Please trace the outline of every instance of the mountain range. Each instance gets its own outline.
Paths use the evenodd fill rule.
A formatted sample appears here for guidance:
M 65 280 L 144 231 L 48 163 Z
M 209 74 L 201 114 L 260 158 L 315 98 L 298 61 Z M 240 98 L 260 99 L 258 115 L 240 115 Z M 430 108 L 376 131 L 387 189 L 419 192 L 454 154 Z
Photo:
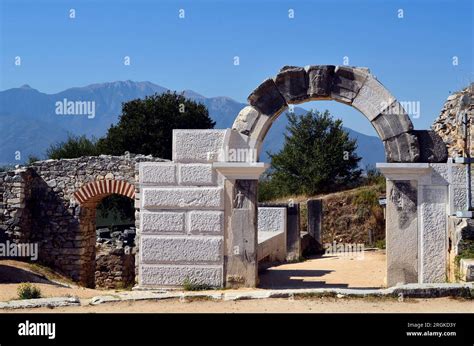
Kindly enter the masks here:
M 0 165 L 24 163 L 31 154 L 40 158 L 44 158 L 46 149 L 52 144 L 66 139 L 68 133 L 99 137 L 103 136 L 111 124 L 116 123 L 121 112 L 122 103 L 130 100 L 168 91 L 168 89 L 150 82 L 136 82 L 128 80 L 88 85 L 84 87 L 73 87 L 55 94 L 49 94 L 43 93 L 27 85 L 16 88 L 0 91 Z M 187 98 L 203 103 L 209 109 L 209 114 L 216 123 L 215 128 L 230 128 L 237 114 L 245 105 L 225 96 L 213 97 L 205 97 L 192 90 L 182 91 Z M 351 137 L 356 139 L 358 144 L 357 153 L 362 157 L 361 166 L 373 165 L 377 162 L 384 162 L 385 158 L 383 146 L 379 138 L 363 134 L 345 127 Z M 283 115 L 273 125 L 266 137 L 262 153 L 262 161 L 268 161 L 267 151 L 276 152 L 282 147 L 284 139 L 283 134 L 287 125 L 287 117 Z M 64 100 L 76 102 L 94 101 L 95 109 L 94 117 L 85 115 L 69 115 L 59 114 L 56 103 Z M 299 107 L 294 107 L 295 114 L 301 114 L 308 111 Z

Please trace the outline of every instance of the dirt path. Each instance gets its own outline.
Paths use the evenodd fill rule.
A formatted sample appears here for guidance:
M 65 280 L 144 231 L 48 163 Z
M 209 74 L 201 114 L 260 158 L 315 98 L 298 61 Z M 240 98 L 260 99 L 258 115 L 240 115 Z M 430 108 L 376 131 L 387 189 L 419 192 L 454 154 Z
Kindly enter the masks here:
M 411 313 L 442 312 L 460 313 L 465 312 L 474 313 L 474 300 L 469 300 L 445 298 L 425 299 L 407 299 L 402 302 L 392 298 L 359 298 L 355 299 L 339 298 L 287 299 L 280 299 L 229 301 L 210 301 L 206 300 L 182 302 L 178 300 L 148 301 L 111 303 L 94 306 L 68 307 L 50 309 L 46 308 L 13 310 L 8 312 L 34 312 L 93 313 L 266 313 L 348 313 L 387 313 L 396 312 L 400 313 L 407 312 Z
M 259 274 L 260 287 L 277 289 L 296 288 L 380 288 L 385 286 L 386 264 L 386 260 L 385 251 L 380 250 L 376 251 L 366 251 L 361 254 L 350 256 L 341 256 L 325 255 L 321 257 L 309 259 L 303 262 L 285 264 L 273 267 Z

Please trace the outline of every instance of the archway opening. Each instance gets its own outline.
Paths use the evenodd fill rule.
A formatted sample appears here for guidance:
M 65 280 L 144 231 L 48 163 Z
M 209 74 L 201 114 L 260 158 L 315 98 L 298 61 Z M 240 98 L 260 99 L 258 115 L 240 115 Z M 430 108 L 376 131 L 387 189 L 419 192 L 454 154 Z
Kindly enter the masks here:
M 119 288 L 129 287 L 134 284 L 135 276 L 135 209 L 134 204 L 135 190 L 134 185 L 124 181 L 108 180 L 103 180 L 89 183 L 80 188 L 74 195 L 80 206 L 79 221 L 81 246 L 79 259 L 80 265 L 80 283 L 88 287 Z
M 379 288 L 385 286 L 386 273 L 384 198 L 386 190 L 385 179 L 375 168 L 375 163 L 385 161 L 383 144 L 373 129 L 365 129 L 364 133 L 350 128 L 345 124 L 348 118 L 355 115 L 360 120 L 359 112 L 348 107 L 334 107 L 338 103 L 331 101 L 305 103 L 304 108 L 296 107 L 291 110 L 298 119 L 310 112 L 317 113 L 317 109 L 326 109 L 334 121 L 342 120 L 341 128 L 356 145 L 354 153 L 360 160 L 353 170 L 361 172 L 360 176 L 345 183 L 335 184 L 330 179 L 323 185 L 330 186 L 311 193 L 305 193 L 297 189 L 274 195 L 271 190 L 278 184 L 281 189 L 282 181 L 272 184 L 271 180 L 276 174 L 275 167 L 271 167 L 259 181 L 259 214 L 269 213 L 270 208 L 286 209 L 286 232 L 290 231 L 291 218 L 295 218 L 296 212 L 301 257 L 297 258 L 289 256 L 286 248 L 288 238 L 276 232 L 268 217 L 259 215 L 258 221 L 266 224 L 270 230 L 266 231 L 264 225 L 258 225 L 258 237 L 259 249 L 264 248 L 265 258 L 259 258 L 259 286 L 263 288 L 283 289 L 288 288 Z M 286 112 L 273 122 L 262 144 L 261 161 L 271 162 L 276 157 L 281 168 L 281 161 L 284 157 L 286 138 L 296 134 L 283 130 L 289 126 L 294 130 L 295 124 L 290 124 Z M 289 179 L 288 186 L 303 185 L 307 179 L 301 171 L 294 171 L 294 177 Z M 294 155 L 305 157 L 306 162 L 310 162 L 311 154 L 293 151 Z M 307 150 L 319 150 L 317 145 Z M 322 152 L 325 161 L 330 160 L 330 156 L 326 157 Z M 345 160 L 342 151 L 340 160 Z M 297 135 L 302 135 L 305 131 L 300 131 Z M 314 170 L 315 175 L 321 174 Z M 280 135 L 285 132 L 285 137 Z
M 126 196 L 113 194 L 103 198 L 97 205 L 96 210 L 96 234 L 95 257 L 95 286 L 99 288 L 124 288 L 133 286 L 135 282 L 135 235 L 136 237 L 134 200 Z

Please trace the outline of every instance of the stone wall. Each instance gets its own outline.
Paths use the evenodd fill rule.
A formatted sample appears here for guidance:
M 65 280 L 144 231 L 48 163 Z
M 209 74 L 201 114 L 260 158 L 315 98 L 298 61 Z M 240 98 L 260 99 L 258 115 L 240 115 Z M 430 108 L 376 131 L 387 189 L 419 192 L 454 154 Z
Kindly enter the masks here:
M 275 207 L 258 207 L 258 241 L 257 258 L 258 262 L 265 261 L 271 262 L 278 261 L 282 262 L 286 260 L 287 252 L 287 208 Z
M 38 243 L 39 261 L 44 264 L 60 271 L 86 286 L 94 286 L 95 239 L 95 208 L 102 198 L 113 193 L 118 193 L 130 196 L 129 192 L 125 191 L 126 183 L 136 187 L 137 163 L 145 161 L 164 161 L 149 156 L 137 155 L 112 156 L 102 155 L 97 157 L 84 157 L 73 159 L 39 161 L 11 172 L 3 173 L 0 177 L 0 187 L 3 191 L 2 196 L 3 219 L 0 225 L 0 234 L 13 241 Z
M 124 247 L 118 248 L 111 245 L 101 244 L 97 244 L 96 249 L 95 284 L 96 288 L 118 289 L 125 288 L 130 288 L 135 285 L 135 255 L 130 247 Z
M 447 144 L 448 152 L 450 157 L 462 157 L 465 153 L 464 132 L 462 122 L 463 122 L 461 108 L 461 98 L 465 95 L 469 95 L 472 103 L 467 108 L 469 125 L 471 130 L 470 134 L 468 146 L 470 155 L 474 157 L 474 83 L 464 89 L 450 95 L 444 105 L 440 114 L 431 127 L 443 140 Z

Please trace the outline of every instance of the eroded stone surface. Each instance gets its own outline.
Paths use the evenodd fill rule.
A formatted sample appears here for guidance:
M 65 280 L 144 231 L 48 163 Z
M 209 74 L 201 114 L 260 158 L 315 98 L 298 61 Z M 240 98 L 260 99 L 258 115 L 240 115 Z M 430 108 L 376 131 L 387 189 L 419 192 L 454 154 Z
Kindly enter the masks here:
M 308 83 L 308 77 L 304 68 L 298 67 L 289 67 L 278 73 L 274 80 L 276 85 L 285 100 L 289 104 L 302 102 L 307 99 Z
M 404 133 L 398 136 L 393 137 L 383 142 L 385 149 L 387 162 L 417 162 L 419 159 L 419 148 L 418 141 L 416 136 L 410 133 Z
M 260 85 L 249 95 L 248 100 L 249 104 L 254 107 L 258 109 L 261 113 L 271 117 L 276 116 L 282 112 L 283 110 L 287 108 L 287 104 L 284 97 L 283 97 L 273 79 L 267 79 Z
M 245 106 L 239 113 L 233 124 L 232 129 L 236 130 L 241 133 L 248 135 L 250 133 L 260 114 L 260 113 L 255 107 L 249 106 Z
M 351 104 L 354 99 L 364 83 L 368 76 L 366 72 L 360 69 L 355 68 L 346 66 L 336 66 L 334 74 L 331 92 L 331 96 L 333 99 L 344 103 Z
M 335 66 L 331 65 L 312 65 L 306 67 L 306 71 L 308 76 L 308 97 L 311 99 L 325 99 L 330 97 L 331 89 L 332 85 Z
M 198 208 L 214 208 L 216 209 L 223 208 L 223 189 L 220 187 L 211 187 L 207 188 L 143 188 L 143 207 L 147 209 L 164 209 L 187 208 L 191 209 Z
M 417 137 L 419 145 L 420 151 L 420 155 L 419 162 L 431 162 L 435 163 L 442 162 L 446 162 L 448 158 L 448 154 L 446 145 L 441 138 L 436 132 L 428 130 L 415 130 L 411 132 Z
M 369 76 L 359 91 L 352 103 L 352 105 L 361 112 L 371 121 L 384 111 L 390 105 L 396 100 L 388 91 L 378 80 L 371 76 Z

